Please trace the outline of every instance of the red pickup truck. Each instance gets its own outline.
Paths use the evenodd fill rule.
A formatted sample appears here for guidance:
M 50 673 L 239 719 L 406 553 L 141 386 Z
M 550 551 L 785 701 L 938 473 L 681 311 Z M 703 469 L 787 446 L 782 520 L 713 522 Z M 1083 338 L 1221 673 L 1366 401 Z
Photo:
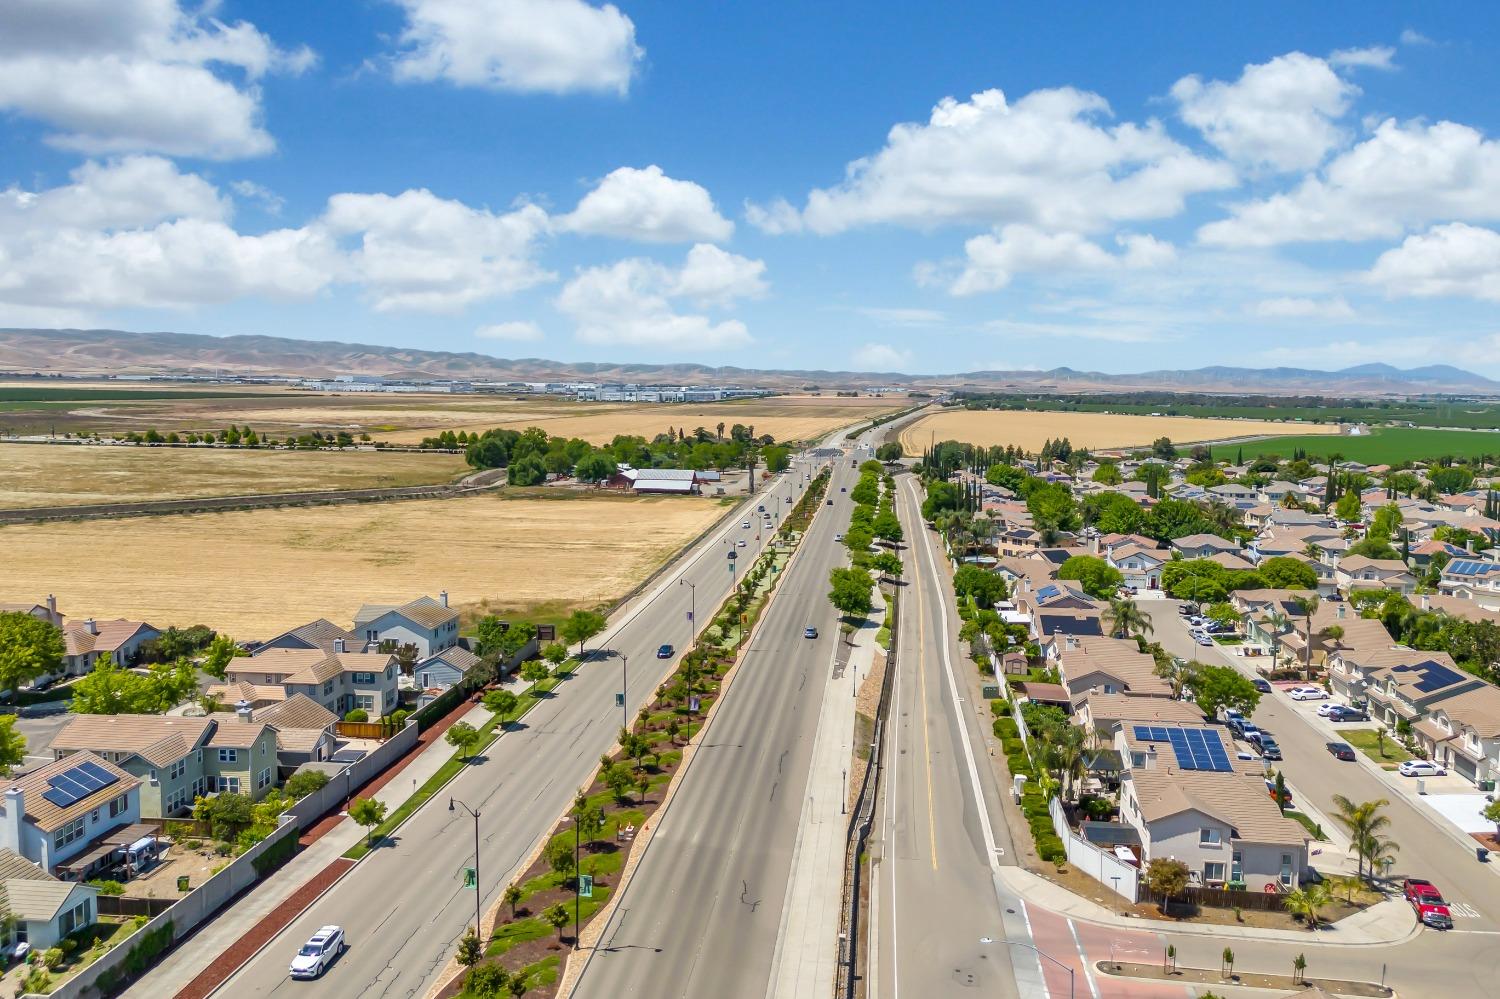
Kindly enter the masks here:
M 1428 926 L 1439 929 L 1452 929 L 1453 924 L 1450 910 L 1437 887 L 1425 879 L 1409 878 L 1402 883 L 1405 896 L 1412 906 L 1420 922 Z

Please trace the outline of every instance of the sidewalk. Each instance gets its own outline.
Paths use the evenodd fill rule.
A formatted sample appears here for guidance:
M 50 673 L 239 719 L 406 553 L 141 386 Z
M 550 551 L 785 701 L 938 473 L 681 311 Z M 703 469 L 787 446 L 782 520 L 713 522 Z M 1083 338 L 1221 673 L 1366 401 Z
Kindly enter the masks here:
M 1349 946 L 1387 946 L 1406 941 L 1416 934 L 1419 928 L 1409 905 L 1402 898 L 1389 899 L 1351 916 L 1316 934 L 1303 930 L 1281 930 L 1229 925 L 1213 925 L 1127 917 L 1116 913 L 1022 868 L 1008 866 L 1000 868 L 1000 878 L 1008 888 L 1031 904 L 1080 921 L 1119 929 L 1144 930 L 1169 934 L 1187 934 L 1255 940 Z
M 773 960 L 768 994 L 783 999 L 823 999 L 833 993 L 837 969 L 839 928 L 849 817 L 845 810 L 847 772 L 853 748 L 856 693 L 859 684 L 869 673 L 878 650 L 874 639 L 886 611 L 878 586 L 875 590 L 876 605 L 862 627 L 854 632 L 847 662 L 842 668 L 834 662 L 825 688 L 809 776 Z
M 328 868 L 340 865 L 341 854 L 358 843 L 366 831 L 335 812 L 307 830 L 317 837 L 282 867 L 199 927 L 186 941 L 178 941 L 170 955 L 122 994 L 127 999 L 148 999 L 177 994 L 193 985 L 192 994 L 207 995 L 241 963 L 232 956 L 258 937 L 257 945 L 264 945 L 322 891 L 291 909 L 283 908 L 311 882 L 322 879 Z M 425 747 L 367 785 L 366 790 L 379 784 L 373 796 L 393 811 L 452 757 L 455 750 L 440 737 L 449 725 L 461 719 L 477 726 L 490 718 L 489 710 L 475 705 L 466 713 L 450 715 L 450 722 L 432 727 L 423 737 L 432 736 Z M 209 971 L 219 979 L 211 984 L 198 980 Z

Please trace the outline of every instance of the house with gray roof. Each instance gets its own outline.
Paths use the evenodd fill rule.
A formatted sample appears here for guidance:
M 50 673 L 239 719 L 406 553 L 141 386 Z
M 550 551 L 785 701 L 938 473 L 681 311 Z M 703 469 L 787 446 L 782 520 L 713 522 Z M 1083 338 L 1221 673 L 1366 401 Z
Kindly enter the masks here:
M 402 605 L 366 604 L 355 615 L 353 631 L 370 649 L 392 641 L 397 647 L 410 644 L 416 647 L 419 657 L 425 658 L 457 644 L 459 637 L 459 613 L 449 607 L 448 592 L 443 590 L 437 600 L 424 596 Z
M 66 936 L 89 927 L 96 921 L 98 888 L 77 882 L 60 880 L 12 850 L 0 847 L 0 909 L 15 921 L 7 928 L 0 924 L 0 941 L 6 954 L 12 953 L 16 945 L 24 942 L 36 953 L 51 948 Z
M 285 632 L 256 646 L 256 652 L 279 648 L 304 650 L 317 649 L 331 653 L 335 651 L 336 644 L 342 640 L 346 649 L 357 648 L 361 640 L 351 631 L 343 628 L 326 619 L 321 618 Z
M 56 760 L 0 784 L 0 845 L 51 872 L 67 864 L 71 875 L 82 880 L 110 864 L 118 842 L 109 839 L 110 834 L 136 826 L 139 818 L 139 789 L 142 782 L 124 769 L 90 752 Z

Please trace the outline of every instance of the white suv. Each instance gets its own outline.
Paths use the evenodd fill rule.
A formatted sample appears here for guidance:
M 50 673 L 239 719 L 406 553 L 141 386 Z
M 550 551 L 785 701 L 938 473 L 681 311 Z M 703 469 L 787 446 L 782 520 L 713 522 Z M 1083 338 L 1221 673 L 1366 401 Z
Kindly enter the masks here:
M 347 947 L 342 928 L 336 925 L 328 925 L 320 928 L 299 951 L 292 961 L 290 967 L 290 976 L 294 979 L 317 979 Z

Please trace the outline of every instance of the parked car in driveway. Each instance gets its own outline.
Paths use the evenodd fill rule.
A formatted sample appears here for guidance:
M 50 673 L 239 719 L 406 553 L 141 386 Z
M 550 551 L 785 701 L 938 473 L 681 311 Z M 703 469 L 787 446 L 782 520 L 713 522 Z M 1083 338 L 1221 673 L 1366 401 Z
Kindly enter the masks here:
M 1316 711 L 1317 715 L 1321 717 L 1328 717 L 1331 712 L 1342 707 L 1342 706 L 1330 701 L 1319 705 Z
M 1440 929 L 1452 929 L 1453 925 L 1450 910 L 1438 889 L 1429 880 L 1417 878 L 1408 878 L 1403 883 L 1403 893 L 1412 906 L 1420 922 L 1428 926 Z
M 1319 687 L 1311 686 L 1298 686 L 1290 689 L 1287 694 L 1291 699 L 1299 701 L 1327 699 L 1329 695 L 1326 691 Z
M 1367 721 L 1371 720 L 1368 713 L 1360 709 L 1342 705 L 1333 705 L 1327 717 L 1331 721 L 1338 722 Z
M 1400 775 L 1410 777 L 1426 777 L 1441 776 L 1447 773 L 1446 769 L 1432 761 L 1412 759 L 1402 762 L 1397 769 Z
M 1271 693 L 1273 689 L 1269 681 L 1264 678 L 1258 677 L 1251 681 L 1257 691 L 1264 693 Z
M 342 928 L 336 925 L 327 925 L 322 927 L 305 943 L 292 960 L 289 971 L 292 979 L 315 979 L 321 976 L 327 968 L 347 947 Z
M 1339 760 L 1348 761 L 1353 761 L 1356 759 L 1354 748 L 1345 742 L 1337 741 L 1325 743 L 1327 750 Z

